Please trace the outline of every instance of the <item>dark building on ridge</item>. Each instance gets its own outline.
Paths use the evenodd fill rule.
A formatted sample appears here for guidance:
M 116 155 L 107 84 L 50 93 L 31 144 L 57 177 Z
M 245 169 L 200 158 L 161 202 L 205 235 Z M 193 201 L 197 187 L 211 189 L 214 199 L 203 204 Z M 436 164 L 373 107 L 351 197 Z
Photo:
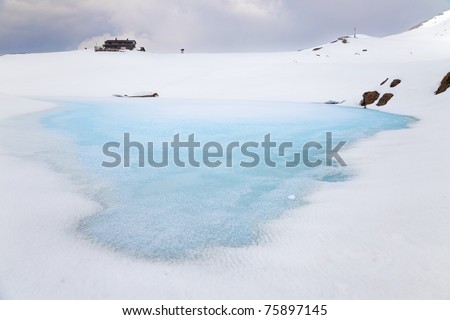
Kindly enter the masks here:
M 128 50 L 132 50 L 136 48 L 137 41 L 133 40 L 128 40 L 130 39 L 122 40 L 118 40 L 117 38 L 114 40 L 106 40 L 103 46 L 101 47 L 95 47 L 96 51 L 111 51 Z

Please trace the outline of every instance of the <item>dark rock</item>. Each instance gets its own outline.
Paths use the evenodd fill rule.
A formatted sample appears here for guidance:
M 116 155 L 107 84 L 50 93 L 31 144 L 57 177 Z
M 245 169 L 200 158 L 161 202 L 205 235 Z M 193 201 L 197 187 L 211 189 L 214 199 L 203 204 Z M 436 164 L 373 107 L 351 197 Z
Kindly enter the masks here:
M 377 104 L 377 106 L 385 106 L 394 96 L 395 95 L 391 93 L 387 93 L 383 95 L 380 99 Z
M 389 79 L 390 78 L 385 78 L 387 79 L 383 81 L 380 85 L 381 86 L 383 86 Z
M 322 47 L 316 47 L 318 48 L 314 48 L 313 51 L 318 51 L 322 49 Z
M 329 101 L 324 102 L 324 104 L 329 104 L 334 105 L 341 104 L 345 102 L 345 100 L 339 101 L 341 102 L 333 100 L 329 100 Z
M 361 102 L 361 106 L 366 106 L 372 104 L 376 101 L 377 101 L 380 96 L 380 93 L 376 91 L 368 91 L 370 92 L 365 92 L 363 95 L 363 99 Z
M 399 85 L 402 81 L 400 79 L 397 79 L 393 80 L 390 86 L 392 88 L 393 88 Z
M 159 97 L 159 94 L 157 93 L 151 93 L 153 94 L 141 95 L 129 95 L 123 94 L 125 95 L 116 94 L 112 95 L 115 97 L 124 98 L 146 98 L 155 97 Z
M 343 37 L 339 37 L 338 40 L 342 41 L 344 43 L 348 43 L 348 40 L 349 36 L 341 36 Z
M 434 93 L 437 95 L 442 93 L 446 91 L 450 86 L 450 71 L 443 79 L 441 82 L 441 84 L 437 91 Z

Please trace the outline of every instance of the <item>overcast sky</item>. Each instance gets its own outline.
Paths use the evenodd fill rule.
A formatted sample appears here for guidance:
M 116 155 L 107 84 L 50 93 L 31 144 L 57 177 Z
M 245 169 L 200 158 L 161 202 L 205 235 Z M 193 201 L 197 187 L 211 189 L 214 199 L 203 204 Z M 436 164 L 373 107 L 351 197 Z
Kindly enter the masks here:
M 97 43 L 102 44 L 105 38 L 119 36 L 134 38 L 149 51 L 158 52 L 178 52 L 180 48 L 184 48 L 189 52 L 227 52 L 296 50 L 330 41 L 339 36 L 353 33 L 353 28 L 357 27 L 358 32 L 375 36 L 383 36 L 401 32 L 443 11 L 450 9 L 450 0 L 297 0 L 135 0 L 119 1 L 97 0 L 0 0 L 0 53 L 39 52 L 71 50 Z

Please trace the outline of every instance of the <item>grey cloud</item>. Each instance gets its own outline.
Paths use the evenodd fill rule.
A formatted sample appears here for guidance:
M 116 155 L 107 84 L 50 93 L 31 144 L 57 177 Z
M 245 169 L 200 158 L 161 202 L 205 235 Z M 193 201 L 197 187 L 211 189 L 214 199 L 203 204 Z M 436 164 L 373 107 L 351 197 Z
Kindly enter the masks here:
M 303 44 L 307 44 L 311 42 L 322 43 L 329 40 L 338 35 L 347 35 L 352 33 L 354 28 L 357 27 L 357 32 L 374 36 L 385 36 L 405 31 L 414 25 L 437 14 L 450 8 L 449 0 L 423 1 L 398 0 L 390 1 L 383 0 L 375 1 L 363 1 L 343 0 L 339 1 L 327 0 L 306 1 L 284 0 L 285 11 L 289 12 L 290 34 L 289 38 L 307 39 Z
M 0 7 L 0 44 L 1 42 L 0 52 L 40 52 L 73 49 L 80 42 L 91 32 L 100 32 L 103 30 L 110 30 L 113 26 L 109 24 L 109 17 L 95 12 L 95 14 L 89 9 L 81 10 L 75 6 L 72 2 L 49 0 L 50 1 L 5 0 Z
M 286 50 L 294 50 L 328 41 L 340 35 L 353 33 L 353 27 L 358 27 L 358 32 L 378 36 L 383 36 L 402 31 L 442 11 L 450 9 L 450 3 L 446 0 L 423 0 L 419 1 L 399 0 L 360 1 L 348 0 L 317 0 L 313 1 L 287 0 L 132 0 L 125 1 L 93 0 L 78 1 L 69 0 L 0 0 L 0 52 L 35 52 L 74 49 L 84 40 L 108 33 L 113 35 L 134 34 L 142 38 L 137 40 L 151 46 L 150 51 L 171 52 L 183 47 L 191 51 L 216 52 Z

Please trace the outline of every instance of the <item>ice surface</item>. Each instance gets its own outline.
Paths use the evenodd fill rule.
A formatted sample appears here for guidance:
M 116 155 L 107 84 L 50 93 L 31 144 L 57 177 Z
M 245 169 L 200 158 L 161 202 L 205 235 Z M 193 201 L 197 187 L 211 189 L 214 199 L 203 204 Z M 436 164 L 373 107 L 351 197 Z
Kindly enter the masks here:
M 285 168 L 284 161 L 293 159 L 292 151 L 301 152 L 303 145 L 310 141 L 318 142 L 325 146 L 326 132 L 333 132 L 334 146 L 340 141 L 354 142 L 381 130 L 403 128 L 411 122 L 411 118 L 360 109 L 320 105 L 308 105 L 292 103 L 158 100 L 149 101 L 91 101 L 66 103 L 66 107 L 46 112 L 42 117 L 42 123 L 48 128 L 70 137 L 76 146 L 76 156 L 88 173 L 112 186 L 95 196 L 106 206 L 103 211 L 82 221 L 79 229 L 93 239 L 114 248 L 137 256 L 154 259 L 179 259 L 194 255 L 207 248 L 220 247 L 240 247 L 258 243 L 261 238 L 260 231 L 261 224 L 276 218 L 288 209 L 301 205 L 303 197 L 313 188 L 315 181 L 335 181 L 342 180 L 349 168 L 329 167 L 309 168 L 302 164 L 296 168 Z M 101 162 L 111 160 L 101 153 L 103 144 L 110 141 L 123 142 L 123 133 L 130 133 L 131 140 L 142 143 L 155 142 L 156 159 L 161 158 L 161 141 L 171 142 L 174 135 L 179 133 L 184 142 L 192 132 L 201 144 L 212 141 L 220 142 L 224 147 L 234 141 L 244 143 L 249 141 L 262 142 L 265 135 L 270 133 L 274 142 L 294 142 L 294 148 L 283 157 L 277 157 L 277 168 L 268 168 L 263 161 L 255 168 L 240 168 L 237 164 L 242 160 L 248 160 L 234 153 L 234 168 L 219 167 L 214 169 L 203 166 L 199 168 L 178 168 L 172 165 L 166 168 L 138 167 L 137 153 L 132 154 L 132 168 L 102 168 Z M 324 160 L 323 150 L 311 156 Z M 196 160 L 202 159 L 201 152 L 196 152 Z M 288 196 L 295 193 L 299 195 L 295 200 Z M 47 150 L 46 154 L 53 152 L 60 154 L 58 150 Z

